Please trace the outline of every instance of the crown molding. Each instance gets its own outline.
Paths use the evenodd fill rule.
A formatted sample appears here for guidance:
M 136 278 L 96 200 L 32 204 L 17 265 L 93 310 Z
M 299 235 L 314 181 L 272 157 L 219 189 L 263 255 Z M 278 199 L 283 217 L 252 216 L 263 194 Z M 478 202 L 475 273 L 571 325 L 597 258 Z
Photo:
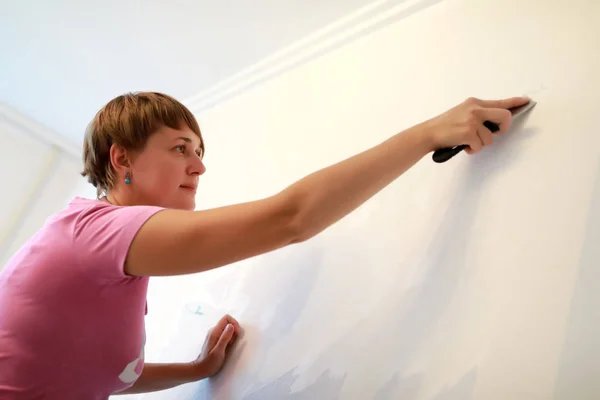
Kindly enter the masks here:
M 287 47 L 246 68 L 241 71 L 182 102 L 194 113 L 199 113 L 280 75 L 310 61 L 328 53 L 363 36 L 381 29 L 388 25 L 410 16 L 444 0 L 378 0 L 369 4 L 325 27 L 307 36 Z
M 377 0 L 351 13 L 299 40 L 287 47 L 273 54 L 199 93 L 182 101 L 194 113 L 199 113 L 308 62 L 331 52 L 364 36 L 412 15 L 444 0 Z M 36 122 L 4 103 L 0 102 L 0 115 L 10 124 L 46 144 L 77 160 L 81 160 L 81 149 L 75 143 L 46 127 Z

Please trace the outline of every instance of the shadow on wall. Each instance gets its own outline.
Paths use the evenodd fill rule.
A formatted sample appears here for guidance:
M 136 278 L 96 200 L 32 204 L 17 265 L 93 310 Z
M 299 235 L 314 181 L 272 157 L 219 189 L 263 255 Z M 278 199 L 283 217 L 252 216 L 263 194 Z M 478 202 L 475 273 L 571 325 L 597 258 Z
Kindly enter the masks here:
M 496 145 L 485 152 L 470 159 L 465 176 L 424 256 L 419 268 L 427 273 L 423 284 L 409 292 L 401 299 L 396 292 L 390 292 L 381 302 L 381 313 L 376 317 L 356 325 L 352 331 L 360 332 L 351 336 L 369 338 L 368 342 L 378 344 L 367 348 L 371 354 L 353 354 L 352 358 L 369 360 L 364 367 L 365 375 L 369 376 L 369 370 L 374 370 L 372 380 L 385 371 L 396 372 L 386 384 L 378 390 L 376 400 L 404 398 L 417 398 L 422 388 L 422 374 L 410 374 L 409 366 L 426 346 L 432 333 L 455 297 L 459 282 L 464 276 L 469 234 L 474 223 L 480 196 L 486 184 L 519 157 L 519 144 L 537 134 L 533 128 L 520 130 L 518 136 L 510 134 L 496 138 Z M 452 387 L 446 387 L 436 394 L 432 399 L 465 399 L 472 398 L 477 379 L 477 366 L 473 365 Z M 340 348 L 332 349 L 331 357 L 338 356 L 358 343 L 340 342 Z M 454 318 L 460 320 L 460 310 L 455 310 Z
M 220 374 L 209 382 L 203 382 L 198 384 L 194 399 L 203 398 L 225 399 L 234 398 L 233 393 L 238 393 L 242 387 L 245 393 L 257 393 L 243 398 L 279 399 L 288 394 L 295 379 L 292 370 L 267 385 L 261 381 L 261 375 L 264 371 L 274 345 L 286 338 L 305 309 L 315 286 L 322 265 L 323 251 L 318 248 L 318 242 L 312 241 L 280 250 L 264 258 L 268 265 L 254 269 L 253 277 L 247 281 L 247 285 L 260 285 L 260 292 L 254 288 L 249 288 L 251 306 L 244 314 L 244 319 L 251 321 L 264 320 L 265 314 L 269 314 L 267 327 L 260 327 L 244 324 L 244 333 Z M 264 388 L 271 397 L 265 397 L 261 393 Z M 281 357 L 287 355 L 282 352 Z M 269 313 L 268 307 L 272 307 Z
M 467 171 L 455 196 L 419 267 L 427 273 L 423 284 L 400 298 L 395 291 L 388 292 L 382 299 L 376 313 L 371 317 L 357 323 L 326 351 L 317 357 L 311 368 L 321 370 L 314 383 L 291 394 L 290 389 L 298 378 L 295 367 L 264 386 L 246 392 L 245 400 L 260 399 L 329 399 L 348 398 L 371 398 L 372 393 L 344 393 L 346 384 L 359 388 L 362 382 L 380 381 L 382 375 L 389 374 L 391 378 L 376 391 L 374 399 L 379 400 L 406 398 L 416 398 L 422 389 L 422 374 L 412 374 L 408 371 L 412 363 L 424 348 L 455 295 L 460 281 L 463 277 L 468 249 L 469 236 L 479 203 L 480 195 L 486 184 L 518 157 L 519 142 L 530 139 L 536 132 L 532 129 L 522 129 L 517 136 L 509 134 L 496 138 L 496 145 L 485 152 L 468 160 Z M 443 388 L 434 396 L 433 400 L 472 399 L 477 380 L 478 365 L 472 365 L 455 384 Z M 299 304 L 290 304 L 278 308 L 277 317 L 287 318 L 286 313 L 300 309 Z M 300 283 L 315 265 L 307 266 L 297 270 L 297 277 Z M 270 343 L 259 345 L 259 352 L 253 355 L 254 361 L 259 363 Z M 266 340 L 278 338 L 267 335 Z M 357 382 L 346 382 L 354 378 Z M 332 371 L 346 371 L 340 374 Z
M 485 155 L 470 163 L 468 170 L 448 208 L 440 225 L 425 252 L 418 268 L 425 273 L 421 284 L 410 289 L 400 298 L 397 292 L 388 292 L 381 302 L 381 312 L 372 318 L 357 325 L 354 329 L 354 336 L 375 344 L 366 348 L 362 354 L 355 354 L 353 358 L 364 360 L 364 373 L 366 381 L 375 381 L 380 374 L 386 372 L 392 374 L 391 379 L 376 392 L 375 400 L 388 400 L 400 398 L 418 398 L 422 388 L 423 375 L 410 372 L 411 365 L 426 347 L 456 294 L 460 281 L 463 277 L 468 249 L 467 244 L 482 190 L 491 173 L 498 170 L 491 165 L 493 156 Z M 459 398 L 464 399 L 471 397 L 476 383 L 477 369 L 474 365 L 455 386 L 445 389 L 434 398 L 439 399 Z M 341 341 L 336 349 L 328 356 L 332 358 L 349 348 L 358 347 L 355 343 Z M 355 377 L 360 375 L 360 371 L 356 371 Z M 364 397 L 368 393 L 360 393 Z
M 395 290 L 386 293 L 372 316 L 357 323 L 326 351 L 318 355 L 310 367 L 317 377 L 313 383 L 292 393 L 291 389 L 300 376 L 297 365 L 269 382 L 261 381 L 261 376 L 275 345 L 289 334 L 305 309 L 317 280 L 322 263 L 323 249 L 318 248 L 319 242 L 313 241 L 278 252 L 267 258 L 269 265 L 256 269 L 248 284 L 260 284 L 261 290 L 248 290 L 252 295 L 251 307 L 244 313 L 248 320 L 260 321 L 264 314 L 264 306 L 274 299 L 282 299 L 273 307 L 267 328 L 245 325 L 242 339 L 219 375 L 213 379 L 186 386 L 177 397 L 183 399 L 232 399 L 234 393 L 243 393 L 244 400 L 307 399 L 372 398 L 379 400 L 417 397 L 423 388 L 423 374 L 411 372 L 409 368 L 425 347 L 455 295 L 464 274 L 469 236 L 480 200 L 480 195 L 488 182 L 519 156 L 518 143 L 529 138 L 535 132 L 528 128 L 515 136 L 508 134 L 498 138 L 494 147 L 467 161 L 465 173 L 441 223 L 420 263 L 426 277 L 421 285 L 406 293 L 402 299 Z M 444 387 L 431 398 L 435 400 L 472 399 L 477 380 L 477 365 L 472 365 L 454 385 Z M 387 381 L 374 392 L 360 392 L 362 382 L 380 382 Z M 276 268 L 285 268 L 285 273 L 277 273 Z M 460 310 L 455 311 L 455 317 L 461 319 Z M 350 393 L 349 387 L 356 388 L 357 393 Z M 285 357 L 284 351 L 277 356 Z
M 394 388 L 390 385 L 387 393 L 380 393 L 378 400 L 416 397 L 419 392 L 421 380 L 419 375 L 407 375 L 406 369 L 421 350 L 443 316 L 456 293 L 457 287 L 463 276 L 468 251 L 469 233 L 474 223 L 480 196 L 486 185 L 520 156 L 519 150 L 525 147 L 520 145 L 539 133 L 533 128 L 521 129 L 524 123 L 524 118 L 515 123 L 512 132 L 495 138 L 495 145 L 469 160 L 468 168 L 460 189 L 449 207 L 444 219 L 428 249 L 421 267 L 428 272 L 423 284 L 398 305 L 394 313 L 404 316 L 394 330 L 401 333 L 395 338 L 400 345 L 395 354 L 402 377 Z M 454 386 L 442 389 L 433 399 L 472 399 L 477 379 L 477 366 L 473 365 Z M 461 320 L 460 311 L 455 310 L 454 319 Z M 403 304 L 410 304 L 409 308 L 405 309 Z
M 600 301 L 600 248 L 600 162 L 599 162 L 587 220 L 587 229 L 584 244 L 582 248 L 579 266 L 579 271 L 567 323 L 565 339 L 559 363 L 555 389 L 555 399 L 578 399 L 583 400 L 600 398 L 600 341 L 600 309 L 598 305 Z
M 409 399 L 416 398 L 422 383 L 421 376 L 414 375 L 405 377 L 401 382 L 397 372 L 389 381 L 378 390 L 372 400 L 386 400 Z M 473 392 L 477 379 L 477 367 L 473 367 L 470 371 L 465 374 L 454 386 L 444 389 L 433 398 L 433 400 L 461 400 L 468 399 L 473 397 Z

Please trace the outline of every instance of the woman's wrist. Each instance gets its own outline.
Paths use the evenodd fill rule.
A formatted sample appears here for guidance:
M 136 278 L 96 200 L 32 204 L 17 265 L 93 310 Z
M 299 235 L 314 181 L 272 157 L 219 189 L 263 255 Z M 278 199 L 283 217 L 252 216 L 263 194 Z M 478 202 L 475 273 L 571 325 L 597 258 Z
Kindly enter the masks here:
M 207 367 L 204 362 L 199 360 L 195 360 L 195 361 L 188 363 L 187 367 L 189 368 L 191 376 L 192 376 L 194 381 L 198 381 L 210 377 L 211 375 L 209 372 Z

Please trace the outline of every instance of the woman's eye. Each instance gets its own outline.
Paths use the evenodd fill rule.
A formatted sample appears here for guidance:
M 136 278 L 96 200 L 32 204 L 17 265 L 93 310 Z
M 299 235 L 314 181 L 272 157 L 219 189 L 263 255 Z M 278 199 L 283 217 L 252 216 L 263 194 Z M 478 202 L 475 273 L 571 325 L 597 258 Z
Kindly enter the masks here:
M 176 150 L 179 152 L 184 153 L 185 151 L 185 146 L 183 145 L 178 145 L 180 146 L 176 146 Z

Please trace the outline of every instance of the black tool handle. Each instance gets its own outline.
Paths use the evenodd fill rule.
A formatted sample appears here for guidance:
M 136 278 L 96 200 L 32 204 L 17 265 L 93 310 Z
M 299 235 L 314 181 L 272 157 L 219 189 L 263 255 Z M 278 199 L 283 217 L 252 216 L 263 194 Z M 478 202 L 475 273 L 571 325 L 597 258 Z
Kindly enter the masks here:
M 469 146 L 465 145 L 461 145 L 453 148 L 444 148 L 436 150 L 433 155 L 433 161 L 437 163 L 441 163 L 446 162 Z M 497 132 L 499 128 L 498 124 L 490 121 L 485 121 L 484 124 L 492 133 Z

